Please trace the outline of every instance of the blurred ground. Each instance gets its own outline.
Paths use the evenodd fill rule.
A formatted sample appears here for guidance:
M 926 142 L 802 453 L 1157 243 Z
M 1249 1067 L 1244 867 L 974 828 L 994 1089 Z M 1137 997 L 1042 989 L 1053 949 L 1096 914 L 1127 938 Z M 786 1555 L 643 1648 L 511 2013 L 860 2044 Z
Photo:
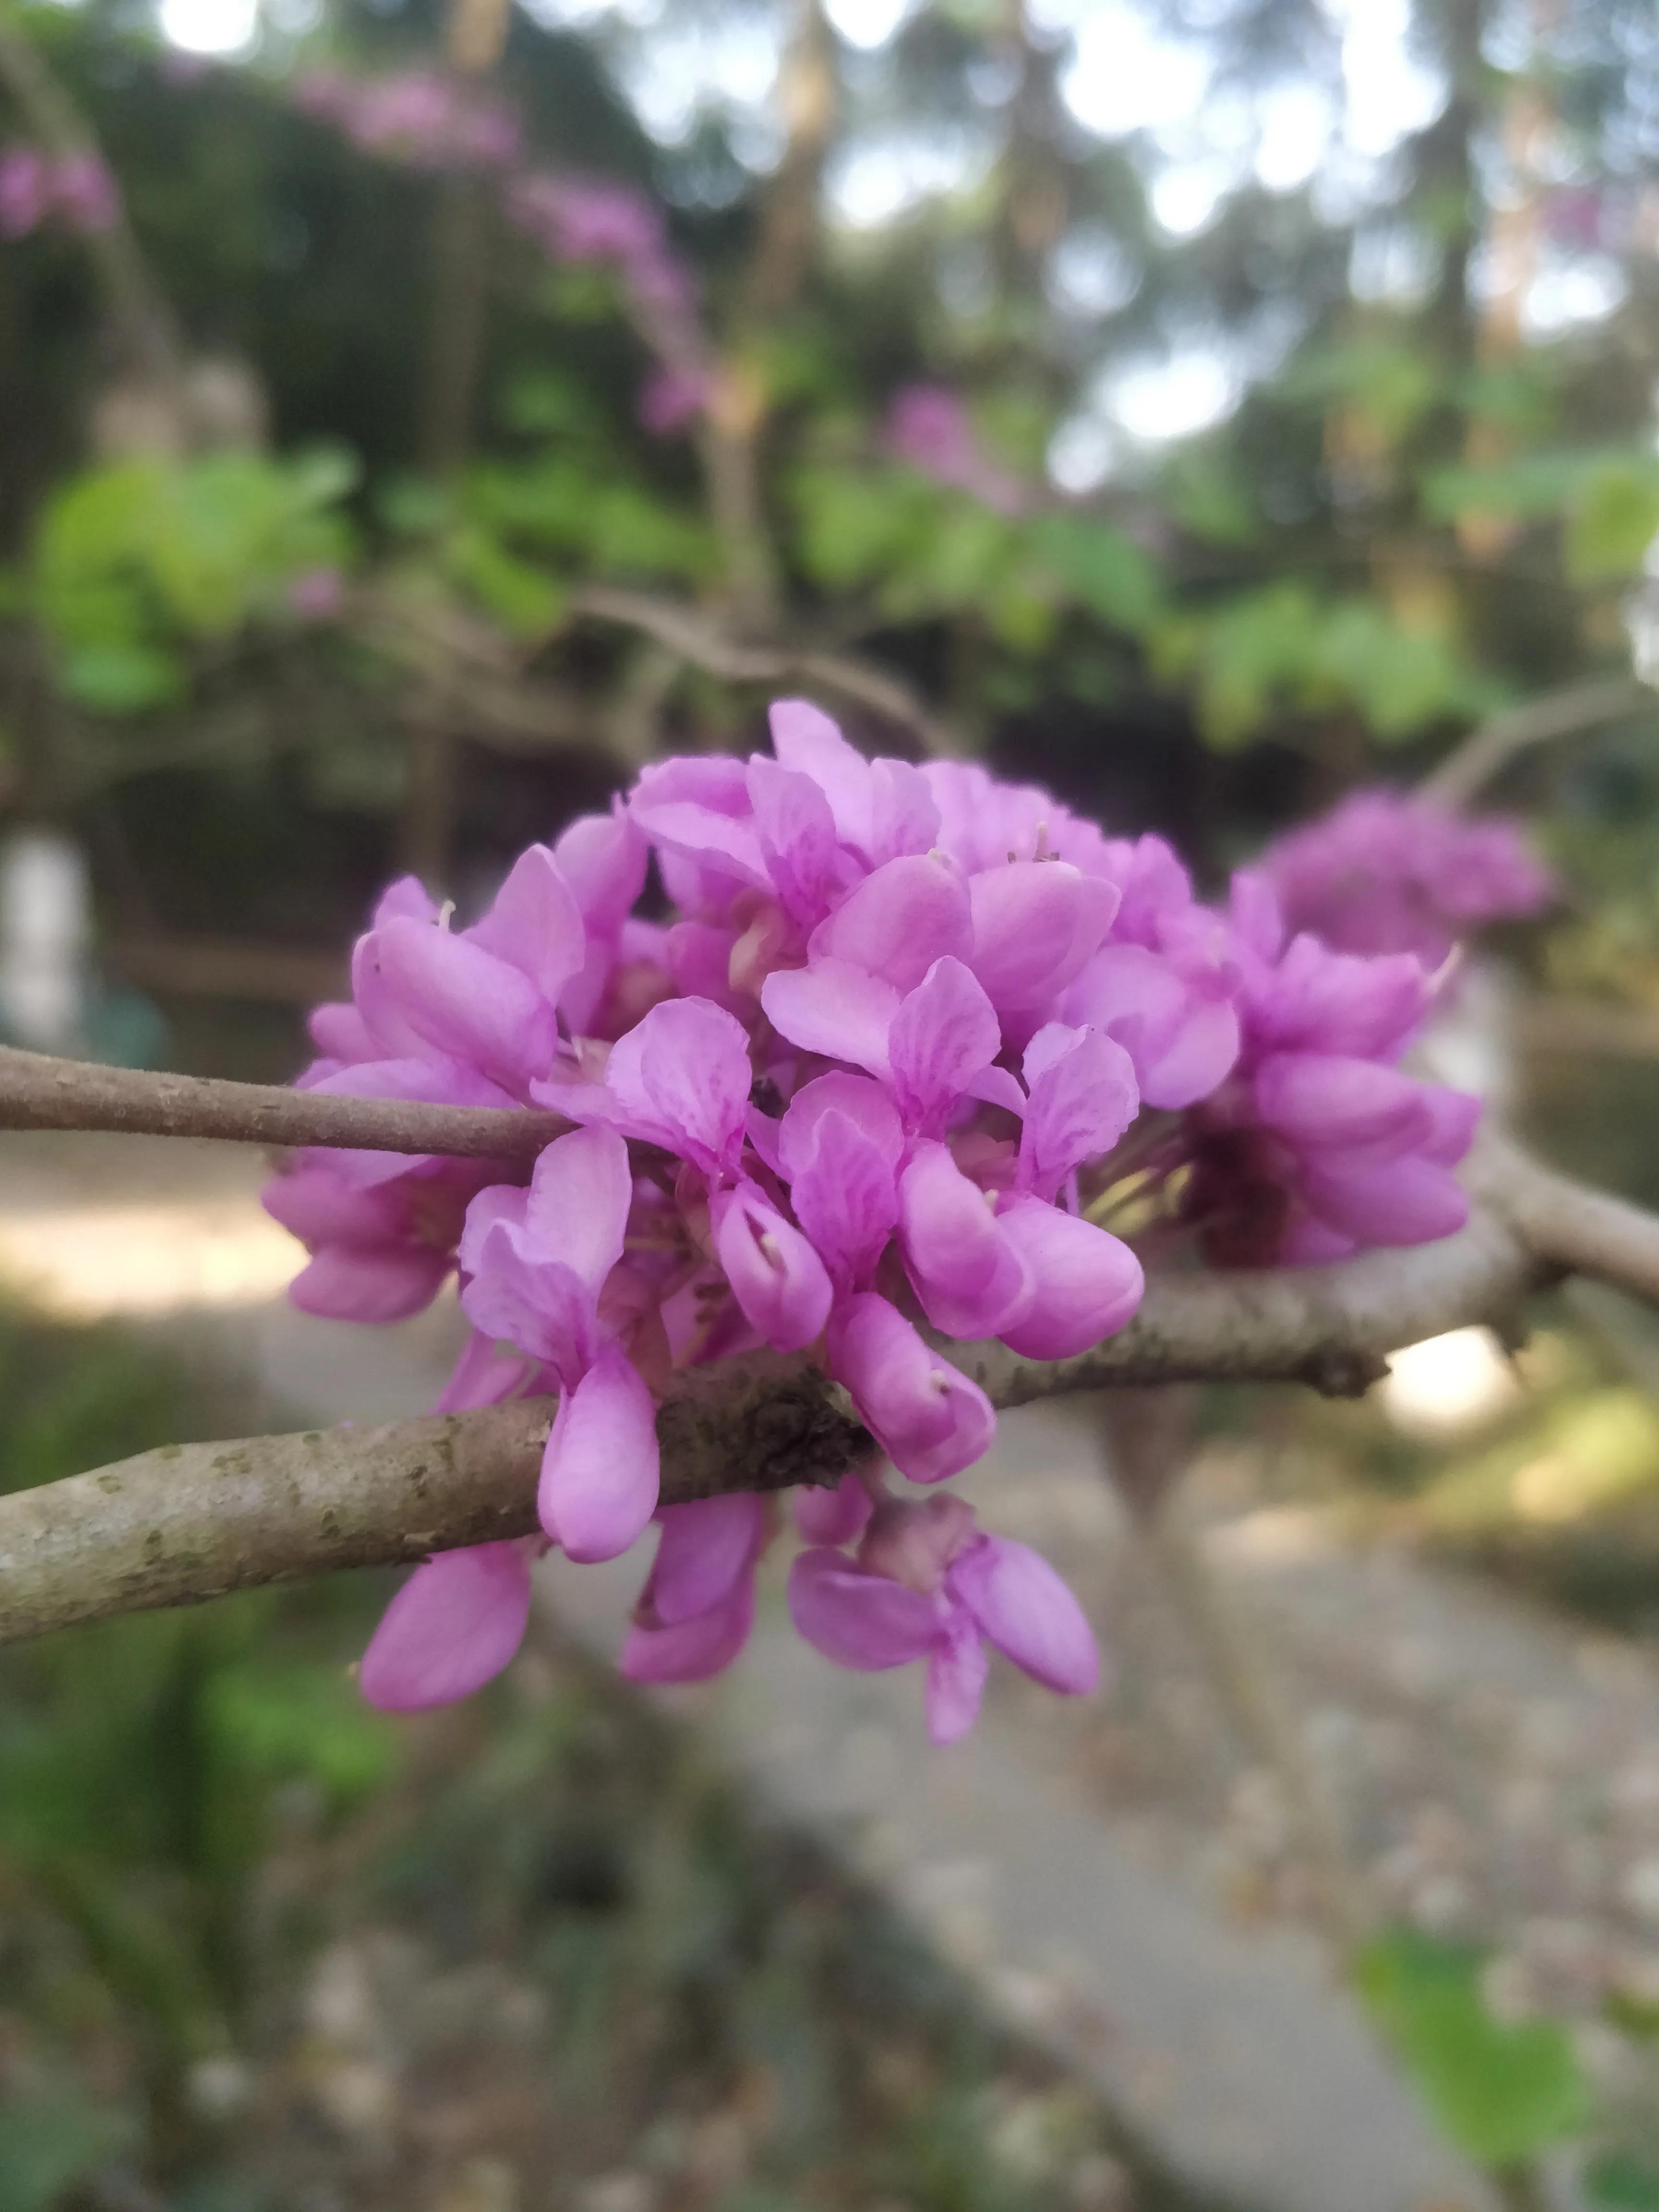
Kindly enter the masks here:
M 399 2208 L 434 2161 L 458 2176 L 441 2212 L 580 2203 L 593 2212 L 799 2201 L 742 2194 L 741 2176 L 766 2167 L 805 2092 L 775 2081 L 793 2036 L 866 2048 L 857 2002 L 829 2002 L 832 2029 L 807 2031 L 830 1979 L 902 1954 L 915 1989 L 873 2011 L 926 2059 L 927 2110 L 951 2097 L 957 2028 L 975 2045 L 968 2131 L 1030 2132 L 1024 2183 L 1076 2203 L 1128 2202 L 1097 2094 L 1152 2155 L 1201 2191 L 1314 2212 L 1412 2212 L 1480 2199 L 1437 2148 L 1330 1976 L 1307 1923 L 1310 1888 L 1274 1781 L 1241 1752 L 1188 1637 L 1097 1466 L 1091 1431 L 1068 1408 L 1007 1418 L 997 1450 L 966 1482 L 1000 1529 L 1038 1545 L 1078 1587 L 1116 1654 L 1110 1694 L 1063 1705 L 999 1668 L 986 1724 L 963 1750 L 926 1755 L 915 1680 L 842 1675 L 798 1645 L 770 1589 L 755 1645 L 726 1685 L 656 1699 L 663 1721 L 604 1683 L 589 1656 L 613 1650 L 637 1570 L 548 1570 L 539 1644 L 511 1674 L 492 1723 L 463 1714 L 410 1730 L 404 1778 L 350 1846 L 356 1902 L 327 1913 L 313 1964 L 274 1997 L 274 2066 L 235 2123 L 303 2212 Z M 1278 1431 L 1273 1418 L 1204 1446 L 1193 1486 L 1229 1594 L 1254 1616 L 1360 1862 L 1389 1904 L 1420 1926 L 1496 1939 L 1506 2001 L 1575 2017 L 1593 2062 L 1617 2069 L 1627 2047 L 1595 2031 L 1607 2007 L 1659 2002 L 1659 1665 L 1641 1641 L 1578 1626 L 1386 1540 L 1351 1541 L 1328 1508 L 1272 1503 Z M 233 1149 L 13 1136 L 0 1149 L 0 1265 L 51 1310 L 147 1315 L 152 1335 L 234 1386 L 246 1424 L 405 1412 L 430 1400 L 454 1335 L 453 1311 L 372 1335 L 309 1322 L 266 1296 L 289 1257 L 252 1202 L 260 1164 Z M 553 1883 L 629 1888 L 628 1933 L 599 1943 L 609 1982 L 627 1957 L 634 2025 L 598 2033 L 610 2068 L 636 2034 L 651 2058 L 599 2123 L 547 2013 L 575 2005 L 566 1953 L 550 1985 L 529 1975 L 547 1851 L 566 1866 Z M 775 1979 L 793 2027 L 761 2027 L 758 2077 L 726 2049 L 711 2087 L 672 1994 L 684 1943 L 717 1984 L 738 1973 L 738 2015 Z M 1000 2200 L 913 2179 L 895 2182 L 894 2203 L 971 2205 Z M 800 2201 L 842 2202 L 871 2186 L 860 2151 L 856 2183 L 833 2160 Z M 859 2141 L 903 2161 L 861 2075 Z M 869 1929 L 892 1906 L 948 1966 Z M 361 1618 L 337 1617 L 320 1648 L 331 1665 L 362 1636 Z M 695 1839 L 712 1821 L 720 1869 L 699 1869 Z M 571 2192 L 574 2167 L 611 2176 L 598 2195 Z M 276 1881 L 319 1880 L 303 1852 Z M 968 2011 L 947 1990 L 961 1974 L 976 1993 Z

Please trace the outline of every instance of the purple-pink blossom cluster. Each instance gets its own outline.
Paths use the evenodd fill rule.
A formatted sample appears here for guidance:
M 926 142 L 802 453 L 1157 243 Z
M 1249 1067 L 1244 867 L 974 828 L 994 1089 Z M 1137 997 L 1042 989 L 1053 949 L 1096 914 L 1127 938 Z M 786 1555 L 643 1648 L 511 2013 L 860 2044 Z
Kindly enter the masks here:
M 695 284 L 686 263 L 673 251 L 660 210 L 641 192 L 629 185 L 545 172 L 525 172 L 510 181 L 505 202 L 508 219 L 555 262 L 604 266 L 616 271 L 634 322 L 658 356 L 658 365 L 643 389 L 639 404 L 640 423 L 653 436 L 670 435 L 684 428 L 702 412 L 709 397 L 713 379 L 696 313 Z
M 1261 862 L 1278 896 L 1288 927 L 1315 932 L 1335 950 L 1359 953 L 1411 952 L 1434 968 L 1472 931 L 1487 921 L 1529 917 L 1545 909 L 1556 896 L 1553 877 L 1530 849 L 1520 824 L 1497 816 L 1464 817 L 1407 793 L 1376 787 L 1352 793 L 1326 816 L 1275 841 Z
M 29 146 L 13 145 L 0 151 L 0 238 L 18 239 L 52 222 L 72 233 L 85 235 L 108 230 L 120 212 L 118 189 L 109 168 L 94 152 L 56 156 Z
M 518 115 L 507 103 L 457 78 L 435 70 L 409 69 L 372 78 L 355 78 L 331 70 L 307 71 L 296 83 L 293 100 L 301 112 L 334 126 L 359 150 L 424 170 L 505 169 L 519 157 L 521 136 Z
M 661 211 L 646 194 L 630 185 L 520 166 L 523 149 L 520 121 L 514 107 L 465 80 L 434 70 L 406 70 L 373 78 L 355 78 L 329 69 L 301 75 L 293 88 L 293 102 L 301 112 L 332 126 L 361 151 L 426 171 L 466 169 L 500 173 L 501 208 L 508 222 L 534 240 L 550 260 L 608 267 L 617 274 L 629 314 L 655 358 L 637 403 L 640 424 L 653 436 L 674 435 L 695 422 L 708 404 L 714 376 L 697 313 L 696 288 L 690 268 L 672 246 Z M 0 210 L 3 209 L 3 172 L 0 170 Z
M 885 441 L 893 457 L 940 483 L 966 493 L 995 512 L 1012 517 L 1028 510 L 1032 502 L 1032 488 L 1022 478 L 994 460 L 985 451 L 963 397 L 950 386 L 916 383 L 902 388 L 891 400 L 885 426 Z
M 617 1557 L 657 1522 L 660 1534 L 621 1662 L 637 1680 L 701 1680 L 731 1662 L 750 1632 L 757 1562 L 784 1529 L 778 1504 L 744 1494 L 663 1505 L 655 1413 L 675 1371 L 768 1347 L 816 1364 L 847 1389 L 873 1442 L 872 1460 L 832 1491 L 799 1493 L 789 1606 L 800 1633 L 837 1662 L 873 1668 L 925 1661 L 930 1732 L 947 1741 L 972 1723 L 992 1649 L 1060 1691 L 1090 1688 L 1098 1664 L 1090 1627 L 1054 1572 L 1025 1547 L 986 1533 L 944 1484 L 985 1454 L 996 1426 L 992 1404 L 945 1347 L 994 1337 L 1024 1358 L 1063 1359 L 1098 1343 L 1135 1313 L 1146 1244 L 1185 1243 L 1214 1263 L 1279 1264 L 1448 1234 L 1466 1210 L 1452 1168 L 1470 1140 L 1475 1104 L 1399 1066 L 1434 988 L 1411 954 L 1364 958 L 1287 930 L 1267 877 L 1240 877 L 1227 908 L 1207 906 L 1161 839 L 1115 840 L 1035 788 L 1000 784 L 977 766 L 864 758 L 815 707 L 789 701 L 772 709 L 770 754 L 677 757 L 647 767 L 627 797 L 521 855 L 487 913 L 460 929 L 412 880 L 392 886 L 353 954 L 351 1001 L 316 1010 L 307 1087 L 346 1095 L 556 1109 L 571 1122 L 522 1178 L 506 1164 L 337 1151 L 301 1153 L 265 1200 L 312 1253 L 292 1294 L 312 1314 L 388 1322 L 425 1306 L 453 1271 L 471 1334 L 440 1408 L 556 1394 L 538 1494 L 543 1538 L 437 1556 L 396 1596 L 363 1662 L 362 1686 L 377 1704 L 408 1711 L 466 1693 L 507 1662 L 524 1630 L 534 1554 L 555 1545 L 577 1563 Z M 637 912 L 653 871 L 666 917 Z

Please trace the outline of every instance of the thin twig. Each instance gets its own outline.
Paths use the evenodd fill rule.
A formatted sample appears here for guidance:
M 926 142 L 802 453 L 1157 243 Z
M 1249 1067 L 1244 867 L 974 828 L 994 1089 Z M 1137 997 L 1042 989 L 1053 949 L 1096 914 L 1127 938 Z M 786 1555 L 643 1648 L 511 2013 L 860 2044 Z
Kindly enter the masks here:
M 1418 786 L 1421 796 L 1452 809 L 1465 806 L 1520 753 L 1557 738 L 1572 735 L 1655 707 L 1655 694 L 1650 689 L 1628 678 L 1594 680 L 1543 696 L 1480 724 Z
M 279 1147 L 313 1146 L 510 1160 L 530 1159 L 572 1125 L 562 1115 L 536 1109 L 472 1109 L 389 1099 L 357 1098 L 276 1086 L 100 1066 L 3 1048 L 0 1049 L 0 1128 L 100 1131 L 222 1139 Z
M 924 753 L 945 757 L 962 750 L 950 728 L 904 680 L 858 657 L 801 646 L 756 646 L 731 640 L 708 623 L 696 610 L 625 590 L 592 586 L 572 595 L 569 615 L 615 623 L 652 637 L 682 659 L 726 683 L 765 688 L 799 684 L 859 706 L 908 732 Z
M 86 234 L 82 243 L 100 276 L 111 322 L 131 361 L 158 390 L 178 400 L 182 394 L 183 355 L 169 306 L 150 274 L 122 204 L 118 199 L 112 222 Z M 8 14 L 0 14 L 0 77 L 34 135 L 58 159 L 104 158 L 91 126 L 46 62 L 35 44 Z

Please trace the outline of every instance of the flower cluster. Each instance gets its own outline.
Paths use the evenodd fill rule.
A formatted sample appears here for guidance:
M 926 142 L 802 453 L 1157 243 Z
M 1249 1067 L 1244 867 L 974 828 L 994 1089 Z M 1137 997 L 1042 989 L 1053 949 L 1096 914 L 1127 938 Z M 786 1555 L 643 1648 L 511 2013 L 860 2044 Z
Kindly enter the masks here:
M 116 184 L 106 165 L 93 152 L 57 157 L 30 147 L 15 145 L 0 151 L 0 238 L 19 239 L 54 221 L 70 232 L 85 235 L 108 230 L 118 218 L 119 205 Z
M 655 359 L 637 402 L 640 423 L 653 437 L 683 431 L 704 411 L 714 387 L 714 373 L 696 310 L 695 285 L 689 267 L 672 248 L 661 212 L 645 193 L 629 185 L 520 166 L 523 151 L 520 120 L 513 107 L 464 80 L 434 70 L 408 70 L 368 79 L 320 69 L 301 76 L 291 95 L 299 112 L 336 129 L 358 150 L 422 171 L 469 170 L 499 173 L 501 212 L 553 262 L 605 266 L 617 272 L 627 311 Z M 0 229 L 4 222 L 3 167 L 0 166 Z
M 1274 842 L 1261 863 L 1274 888 L 1290 928 L 1316 933 L 1335 950 L 1357 953 L 1411 952 L 1437 968 L 1457 942 L 1486 921 L 1529 917 L 1543 910 L 1556 895 L 1553 878 L 1528 848 L 1519 825 L 1498 817 L 1465 817 L 1405 793 L 1376 788 L 1352 793 L 1326 816 Z
M 295 100 L 302 113 L 334 126 L 359 150 L 416 168 L 431 170 L 499 169 L 509 167 L 520 155 L 520 131 L 517 115 L 507 104 L 437 70 L 404 70 L 374 78 L 356 79 L 336 71 L 319 70 L 303 75 L 295 87 Z
M 711 386 L 690 271 L 672 247 L 660 211 L 645 195 L 629 185 L 528 171 L 512 179 L 505 199 L 507 218 L 556 263 L 599 264 L 616 270 L 629 313 L 658 357 L 659 365 L 642 390 L 639 410 L 641 423 L 652 435 L 668 435 L 686 427 L 704 409 Z
M 577 1563 L 613 1559 L 660 1527 L 622 1665 L 637 1680 L 702 1680 L 733 1659 L 750 1632 L 757 1563 L 784 1525 L 777 1506 L 747 1494 L 662 1505 L 655 1412 L 673 1370 L 768 1347 L 817 1364 L 848 1389 L 880 1455 L 830 1492 L 801 1492 L 789 1604 L 800 1633 L 839 1663 L 870 1668 L 926 1661 L 930 1731 L 947 1741 L 972 1723 L 992 1648 L 1060 1691 L 1086 1690 L 1098 1665 L 1088 1626 L 1054 1572 L 1026 1549 L 982 1532 L 954 1494 L 893 1492 L 945 1483 L 983 1455 L 995 1431 L 991 1403 L 941 1346 L 990 1337 L 1036 1360 L 1072 1357 L 1125 1325 L 1142 1294 L 1140 1243 L 1188 1241 L 1215 1264 L 1279 1264 L 1449 1234 L 1465 1213 L 1452 1167 L 1471 1138 L 1474 1102 L 1413 1078 L 1397 1063 L 1431 1005 L 1431 979 L 1410 954 L 1363 958 L 1287 930 L 1267 878 L 1240 877 L 1228 908 L 1207 907 L 1162 840 L 1112 840 L 1035 788 L 1000 784 L 976 766 L 865 759 L 813 706 L 775 706 L 770 755 L 676 757 L 648 766 L 626 798 L 520 856 L 488 912 L 461 929 L 410 880 L 386 893 L 353 957 L 351 1001 L 316 1010 L 306 1086 L 347 1095 L 556 1109 L 571 1122 L 522 1179 L 506 1164 L 333 1151 L 300 1154 L 265 1200 L 312 1253 L 293 1295 L 312 1314 L 386 1322 L 419 1310 L 453 1270 L 471 1334 L 441 1408 L 557 1394 L 538 1493 L 543 1538 L 437 1556 L 395 1598 L 363 1663 L 368 1697 L 404 1711 L 465 1694 L 506 1664 L 524 1630 L 532 1558 L 550 1544 Z M 653 870 L 667 915 L 635 913 Z
M 1025 511 L 1031 504 L 1031 488 L 1016 474 L 1000 465 L 985 453 L 962 396 L 949 386 L 919 383 L 902 388 L 891 401 L 886 423 L 886 442 L 894 457 L 936 481 L 967 493 L 997 513 L 1012 516 Z

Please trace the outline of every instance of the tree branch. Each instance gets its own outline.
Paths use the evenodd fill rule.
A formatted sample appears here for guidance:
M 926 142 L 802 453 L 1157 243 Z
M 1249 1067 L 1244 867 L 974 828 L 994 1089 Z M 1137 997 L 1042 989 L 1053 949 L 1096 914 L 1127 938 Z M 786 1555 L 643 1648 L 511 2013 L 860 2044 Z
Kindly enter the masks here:
M 1620 719 L 1656 703 L 1653 690 L 1629 678 L 1595 680 L 1547 694 L 1493 717 L 1474 729 L 1418 787 L 1420 795 L 1448 808 L 1464 807 L 1520 753 L 1540 744 Z
M 569 614 L 614 623 L 652 637 L 684 661 L 726 683 L 769 688 L 792 685 L 817 689 L 867 710 L 908 732 L 926 755 L 949 757 L 962 750 L 950 729 L 903 679 L 860 658 L 804 647 L 748 645 L 728 639 L 702 619 L 695 611 L 627 590 L 593 586 L 573 595 Z
M 0 1128 L 88 1130 L 223 1139 L 281 1147 L 316 1146 L 507 1160 L 531 1158 L 572 1126 L 562 1115 L 532 1109 L 474 1109 L 327 1095 L 313 1091 L 106 1066 L 0 1048 Z
M 531 1399 L 471 1413 L 388 1425 L 162 1448 L 94 1472 L 0 1498 L 0 1644 L 118 1613 L 200 1601 L 233 1590 L 362 1565 L 414 1564 L 436 1551 L 538 1533 L 534 1490 L 555 1403 Z M 771 1357 L 678 1375 L 657 1420 L 663 1451 L 663 1502 L 684 1503 L 732 1487 L 734 1468 L 754 1491 L 835 1480 L 872 1448 L 843 1393 L 814 1371 Z
M 534 1489 L 551 1405 L 544 1400 L 384 1426 L 173 1447 L 0 1500 L 0 1643 L 125 1611 L 198 1601 L 231 1589 L 355 1566 L 412 1563 L 434 1551 L 535 1532 Z M 1480 1200 L 1467 1230 L 1441 1243 L 1307 1270 L 1153 1275 L 1139 1315 L 1121 1333 L 1079 1358 L 1048 1364 L 1022 1359 L 998 1344 L 940 1346 L 1003 1407 L 1104 1386 L 1194 1380 L 1301 1381 L 1336 1394 L 1363 1391 L 1400 1345 L 1479 1321 L 1515 1325 L 1525 1296 L 1572 1267 L 1659 1302 L 1659 1220 L 1580 1188 L 1495 1143 L 1484 1148 L 1472 1174 Z M 805 1362 L 763 1356 L 675 1376 L 659 1417 L 665 1501 L 836 1480 L 872 1448 L 840 1389 Z
M 533 1532 L 535 1474 L 551 1407 L 544 1401 L 374 1428 L 167 1449 L 0 1501 L 0 1642 L 121 1611 L 195 1601 L 232 1589 L 350 1566 L 410 1562 L 435 1551 Z M 996 1344 L 939 1344 L 1000 1408 L 1103 1387 L 1197 1381 L 1298 1381 L 1333 1395 L 1362 1394 L 1400 1346 L 1479 1322 L 1516 1333 L 1528 1294 L 1575 1273 L 1659 1304 L 1659 1218 L 1554 1173 L 1489 1133 L 1468 1164 L 1473 1218 L 1456 1237 L 1316 1268 L 1153 1273 L 1133 1322 L 1096 1348 L 1063 1363 L 1031 1362 Z M 0 1050 L 0 1127 L 102 1129 L 523 1160 L 568 1126 L 556 1114 L 425 1106 L 100 1067 Z M 836 1480 L 872 1449 L 840 1389 L 805 1362 L 760 1357 L 675 1376 L 659 1417 L 666 1501 Z

